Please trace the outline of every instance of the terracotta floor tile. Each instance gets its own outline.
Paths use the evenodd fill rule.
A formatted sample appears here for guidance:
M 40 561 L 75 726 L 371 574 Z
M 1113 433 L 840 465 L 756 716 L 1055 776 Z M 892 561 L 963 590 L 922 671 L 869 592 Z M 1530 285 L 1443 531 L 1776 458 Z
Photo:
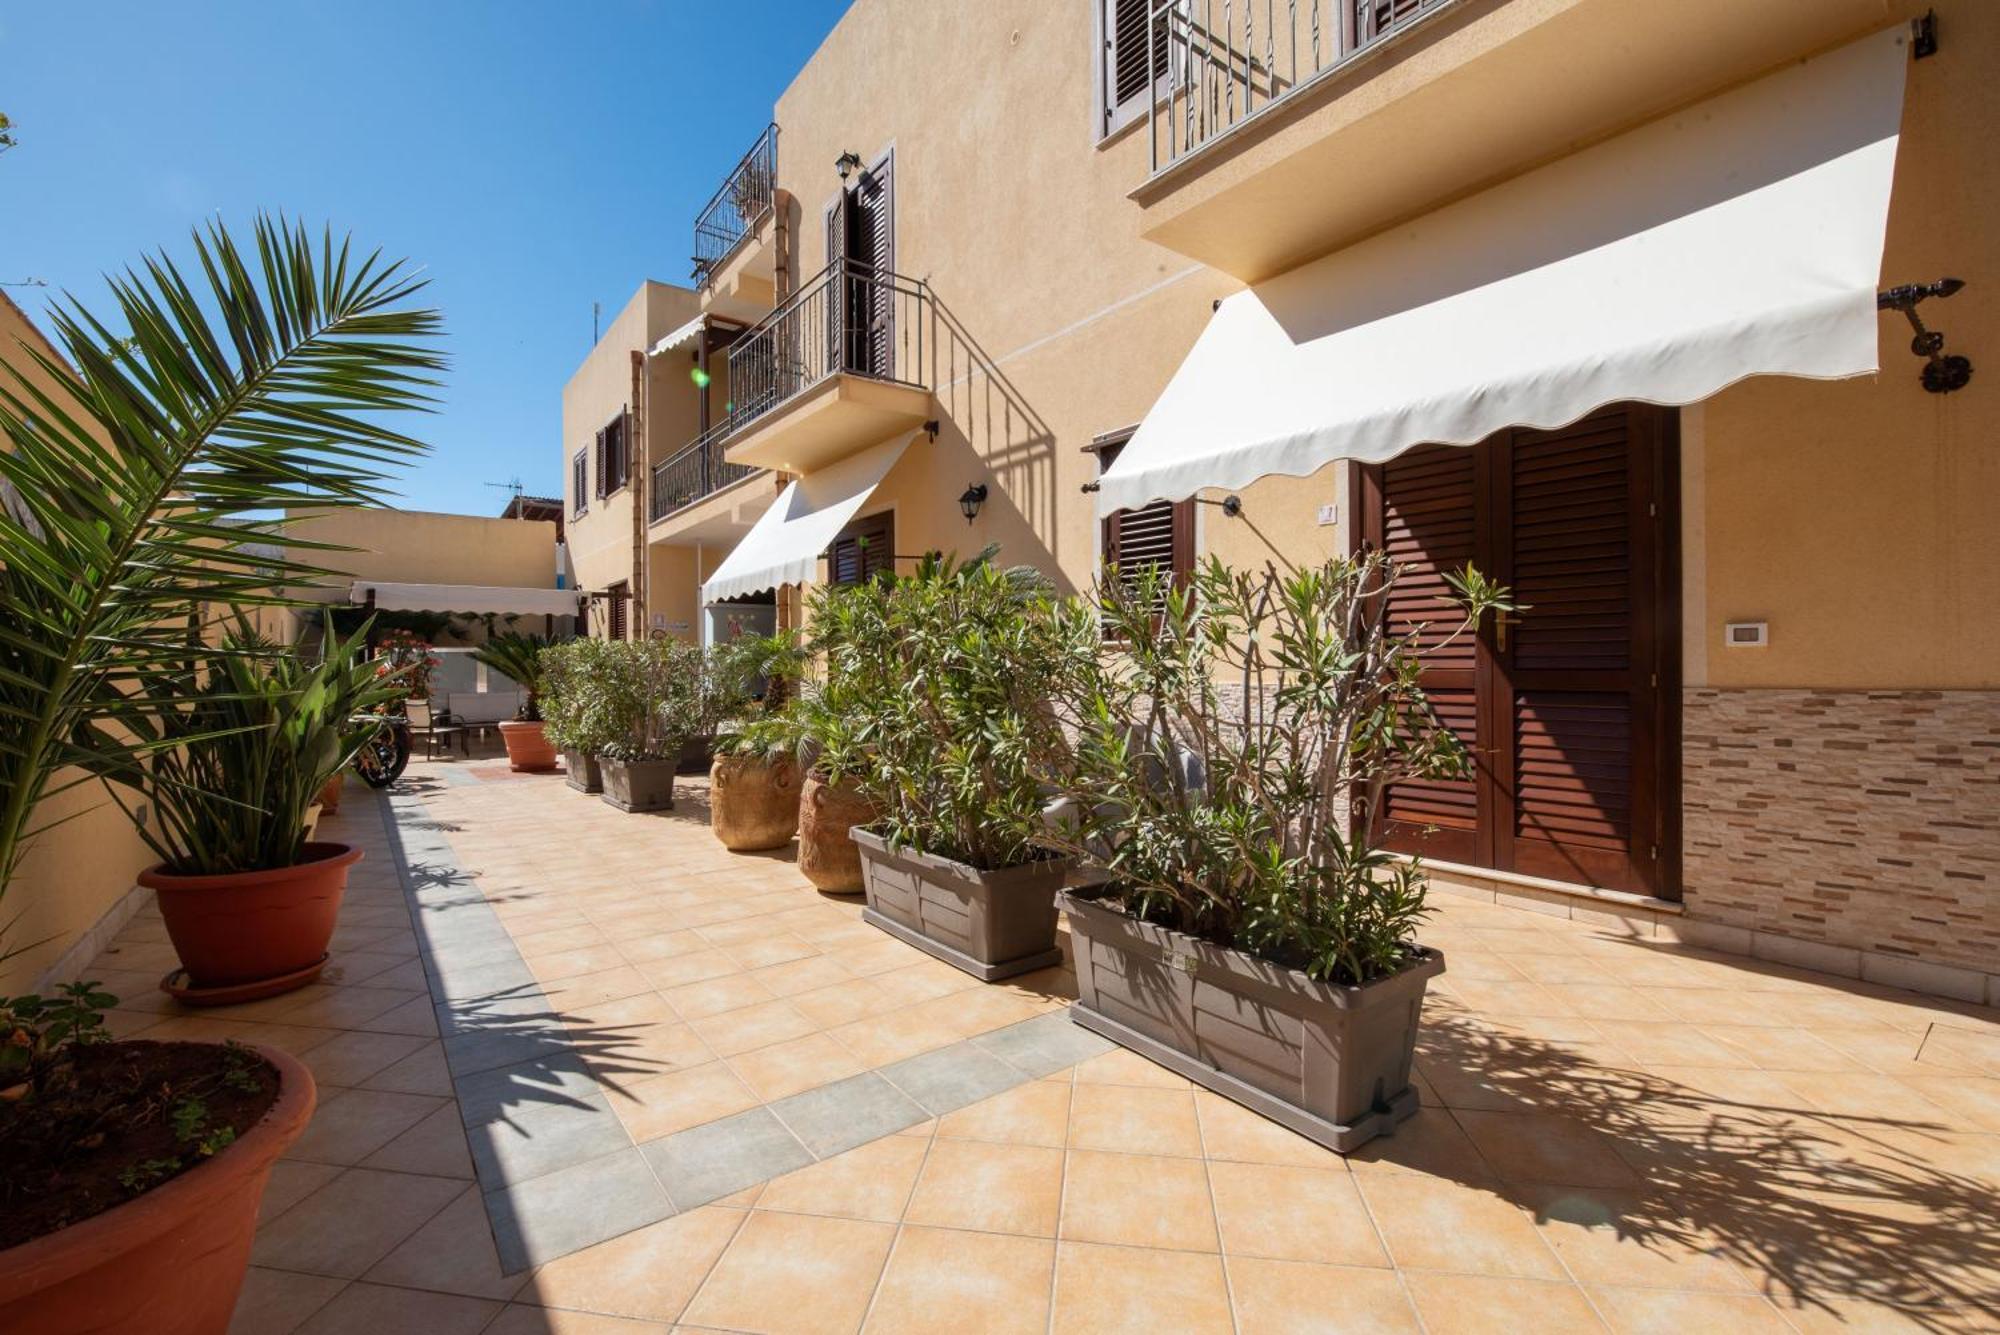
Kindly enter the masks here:
M 756 1105 L 759 1100 L 727 1064 L 719 1060 L 606 1088 L 610 1105 L 635 1143 L 641 1143 L 735 1114 Z
M 445 1099 L 372 1090 L 322 1090 L 321 1100 L 306 1131 L 285 1153 L 288 1158 L 331 1164 L 351 1165 L 359 1163 L 450 1102 Z
M 733 1071 L 764 1101 L 770 1102 L 861 1073 L 866 1068 L 849 1051 L 823 1032 L 805 1035 L 726 1058 Z
M 310 1273 L 358 1278 L 465 1190 L 461 1181 L 363 1169 L 349 1169 L 260 1229 L 253 1256 L 257 1264 Z
M 529 1273 L 503 1274 L 483 1199 L 477 1187 L 470 1187 L 363 1276 L 366 1282 L 432 1290 L 476 1298 L 504 1300 L 516 1294 L 529 1281 Z
M 1404 1279 L 1427 1331 L 1434 1335 L 1515 1335 L 1528 1330 L 1538 1335 L 1560 1335 L 1605 1330 L 1579 1288 L 1569 1283 L 1463 1275 L 1411 1273 Z
M 1048 1329 L 1055 1244 L 1049 1240 L 911 1227 L 900 1232 L 864 1325 L 863 1331 L 914 1335 L 1040 1335 Z
M 516 1295 L 516 1302 L 668 1323 L 678 1317 L 745 1221 L 745 1212 L 710 1204 L 549 1262 L 538 1269 L 529 1284 Z
M 292 1273 L 253 1266 L 248 1271 L 228 1331 L 228 1335 L 289 1335 L 350 1282 L 343 1279 Z
M 1350 1175 L 1346 1171 L 1213 1161 L 1207 1168 L 1223 1252 L 1230 1255 L 1317 1262 L 1347 1266 L 1387 1267 L 1389 1262 L 1371 1218 Z
M 1065 1146 L 1072 1089 L 1067 1082 L 1033 1081 L 945 1115 L 939 1122 L 938 1135 L 942 1138 L 1057 1147 Z
M 1559 1280 L 1565 1273 L 1524 1209 L 1486 1189 L 1407 1174 L 1355 1175 L 1354 1179 L 1397 1267 Z
M 683 1315 L 686 1324 L 734 1329 L 846 1335 L 859 1327 L 881 1274 L 896 1230 L 884 1224 L 767 1212 L 754 1211 Z
M 935 1014 L 922 1013 L 921 1008 L 905 1008 L 882 1016 L 866 1018 L 834 1028 L 829 1032 L 867 1067 L 872 1068 L 886 1065 L 960 1041 L 963 1036 L 959 1029 Z
M 773 1000 L 691 1020 L 690 1027 L 718 1056 L 727 1057 L 816 1032 L 816 1026 L 784 1001 Z
M 1045 1147 L 939 1140 L 933 1143 L 905 1215 L 908 1223 L 1050 1237 L 1056 1234 L 1064 1185 L 1064 1153 Z
M 1130 1246 L 1215 1251 L 1219 1245 L 1204 1163 L 1196 1160 L 1071 1150 L 1068 1156 L 1059 1235 L 1065 1239 Z
M 1227 1287 L 1220 1257 L 1065 1241 L 1058 1245 L 1054 1302 L 1050 1330 L 1057 1335 L 1116 1335 L 1120 1332 L 1172 1331 L 1177 1335 L 1223 1335 L 1234 1330 Z
M 362 1283 L 350 1284 L 300 1327 L 300 1335 L 477 1335 L 502 1308 L 501 1303 L 466 1297 Z
M 1697 1331 L 1705 1335 L 1784 1335 L 1794 1329 L 1768 1300 L 1759 1295 L 1686 1292 L 1656 1289 L 1626 1289 L 1586 1286 L 1588 1296 L 1607 1325 L 1619 1335 L 1682 1335 Z
M 937 960 L 920 958 L 915 962 L 906 964 L 892 970 L 874 975 L 872 980 L 895 1007 L 915 1005 L 946 996 L 964 993 L 980 986 L 979 982 L 958 970 Z M 837 955 L 845 954 L 843 950 L 836 950 Z
M 665 989 L 663 995 L 689 1023 L 772 1002 L 775 998 L 767 989 L 748 974 L 732 974 L 685 986 Z
M 1078 1085 L 1092 1084 L 1134 1086 L 1179 1090 L 1190 1089 L 1190 1082 L 1173 1072 L 1126 1049 L 1115 1049 L 1077 1064 L 1075 1076 Z
M 738 974 L 739 969 L 733 960 L 719 948 L 707 947 L 699 951 L 635 962 L 635 967 L 656 987 L 670 994 L 677 989 Z
M 811 956 L 755 969 L 751 975 L 775 997 L 787 998 L 850 981 L 854 978 L 831 957 L 819 953 Z
M 471 1180 L 475 1173 L 457 1103 L 446 1101 L 428 1116 L 364 1159 L 361 1166 L 383 1170 Z
M 261 1203 L 258 1216 L 260 1225 L 273 1219 L 344 1172 L 342 1166 L 281 1159 L 272 1164 Z
M 664 1323 L 641 1321 L 592 1313 L 539 1308 L 531 1305 L 515 1304 L 504 1310 L 481 1335 L 666 1335 L 671 1328 Z
M 1748 1293 L 1757 1290 L 1755 1279 L 1719 1253 L 1723 1250 L 1703 1220 L 1704 1208 L 1667 1193 L 1652 1195 L 1567 1188 L 1542 1188 L 1522 1195 L 1540 1230 L 1577 1282 L 1588 1285 Z
M 1079 1082 L 1073 1091 L 1068 1142 L 1072 1148 L 1200 1158 L 1203 1148 L 1191 1090 L 1088 1084 Z
M 516 942 L 531 972 L 543 983 L 621 968 L 631 968 L 631 962 L 612 942 L 603 939 L 599 932 L 600 939 L 589 945 L 531 953 L 525 943 L 516 937 Z
M 830 1029 L 872 1016 L 880 1015 L 892 1008 L 890 1002 L 874 980 L 854 978 L 847 981 L 788 996 L 788 1002 L 822 1028 Z
M 743 969 L 760 971 L 772 966 L 809 959 L 819 954 L 817 947 L 794 935 L 765 928 L 759 935 L 723 946 L 724 951 Z
M 713 949 L 711 945 L 696 932 L 690 929 L 664 931 L 643 935 L 630 939 L 619 939 L 616 944 L 624 959 L 636 966 Z
M 1208 1159 L 1284 1165 L 1346 1171 L 1346 1161 L 1336 1153 L 1235 1102 L 1206 1090 L 1195 1090 L 1194 1097 L 1203 1149 Z
M 1225 1264 L 1239 1330 L 1260 1335 L 1324 1335 L 1328 1332 L 1413 1333 L 1421 1330 L 1399 1274 L 1389 1271 L 1228 1256 Z
M 1546 1114 L 1491 1112 L 1461 1110 L 1454 1115 L 1490 1165 L 1504 1180 L 1526 1183 L 1550 1183 L 1582 1187 L 1615 1187 L 1636 1185 L 1637 1177 L 1619 1154 L 1613 1137 L 1574 1118 Z
M 767 1182 L 757 1202 L 760 1208 L 793 1213 L 824 1215 L 893 1223 L 902 1219 L 930 1145 L 925 1138 L 890 1135 Z

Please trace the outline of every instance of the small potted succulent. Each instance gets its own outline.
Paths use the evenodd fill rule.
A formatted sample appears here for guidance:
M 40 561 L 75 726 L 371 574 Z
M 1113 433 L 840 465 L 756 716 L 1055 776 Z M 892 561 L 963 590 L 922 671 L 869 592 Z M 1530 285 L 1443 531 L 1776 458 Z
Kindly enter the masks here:
M 673 782 L 687 741 L 701 726 L 704 711 L 703 658 L 700 647 L 670 639 L 607 642 L 604 681 L 608 713 L 614 726 L 613 739 L 601 747 L 602 800 L 625 811 L 658 811 L 674 807 Z
M 711 826 L 719 841 L 731 851 L 762 851 L 781 847 L 791 842 L 799 823 L 802 772 L 794 753 L 793 737 L 781 722 L 804 658 L 793 635 L 777 634 L 766 636 L 745 636 L 716 647 L 711 652 L 711 676 L 719 696 L 735 702 L 734 716 L 718 730 L 710 773 Z
M 847 709 L 868 743 L 859 783 L 880 814 L 850 834 L 860 851 L 868 922 L 983 980 L 1003 978 L 1060 962 L 1055 901 L 1072 861 L 1033 842 L 1046 800 L 1031 745 L 1058 679 L 1066 670 L 1064 627 L 1045 578 L 1030 568 L 1001 569 L 989 550 L 968 562 L 927 555 L 912 574 L 830 589 L 815 608 L 815 647 L 825 655 L 827 677 L 848 690 Z
M 139 884 L 155 891 L 165 926 L 183 964 L 161 986 L 188 1004 L 229 1004 L 277 994 L 309 984 L 323 967 L 350 867 L 362 856 L 357 846 L 308 839 L 308 816 L 327 780 L 348 765 L 372 735 L 372 728 L 356 725 L 400 694 L 400 681 L 362 656 L 367 625 L 346 641 L 325 645 L 317 662 L 267 642 L 240 613 L 233 629 L 192 646 L 187 661 L 163 675 L 155 688 L 181 706 L 147 716 L 136 724 L 146 745 L 145 762 L 105 766 L 101 771 L 120 800 L 149 802 L 153 818 L 137 825 L 142 838 L 163 861 L 138 875 Z
M 582 792 L 594 794 L 603 791 L 598 751 L 617 738 L 618 728 L 611 714 L 607 689 L 609 641 L 581 636 L 543 648 L 538 660 L 541 677 L 540 707 L 548 740 L 561 754 L 568 784 Z
M 499 726 L 512 772 L 551 773 L 557 768 L 555 747 L 547 736 L 541 705 L 543 670 L 539 658 L 550 642 L 540 636 L 511 631 L 494 635 L 473 652 L 473 660 L 501 673 L 521 687 L 524 696 L 515 719 L 500 722 Z
M 1445 962 L 1413 938 L 1426 913 L 1423 869 L 1376 848 L 1374 830 L 1391 784 L 1462 777 L 1471 765 L 1466 749 L 1435 714 L 1419 684 L 1419 648 L 1473 632 L 1485 611 L 1514 611 L 1505 594 L 1470 568 L 1456 577 L 1451 624 L 1391 630 L 1382 614 L 1401 572 L 1388 558 L 1373 552 L 1296 571 L 1236 572 L 1211 559 L 1181 588 L 1155 573 L 1101 581 L 1096 599 L 1065 609 L 1071 663 L 1035 745 L 1063 799 L 1038 840 L 1098 864 L 1100 883 L 1063 892 L 1080 987 L 1072 1019 L 1337 1151 L 1348 1152 L 1417 1110 L 1409 1075 L 1425 984 Z

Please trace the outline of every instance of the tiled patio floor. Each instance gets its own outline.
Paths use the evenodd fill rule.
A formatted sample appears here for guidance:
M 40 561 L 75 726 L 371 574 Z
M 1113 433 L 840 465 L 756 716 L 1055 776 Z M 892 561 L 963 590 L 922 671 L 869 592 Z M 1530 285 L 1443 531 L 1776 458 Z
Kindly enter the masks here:
M 237 1037 L 299 1051 L 321 1081 L 321 1112 L 274 1178 L 237 1332 L 591 1334 L 686 1327 L 769 1331 L 1840 1330 L 2000 1330 L 2000 1017 L 1992 1012 L 1618 934 L 1616 930 L 1443 896 L 1426 939 L 1446 951 L 1419 1058 L 1424 1110 L 1393 1137 L 1345 1161 L 1066 1023 L 1066 973 L 982 987 L 858 922 L 858 904 L 816 895 L 784 858 L 728 855 L 709 836 L 697 785 L 674 815 L 627 816 L 550 780 L 479 762 L 417 766 L 396 808 L 354 786 L 327 834 L 363 844 L 326 984 L 254 1006 L 182 1016 L 152 987 L 173 961 L 154 914 L 137 918 L 96 972 L 124 997 L 119 1032 Z

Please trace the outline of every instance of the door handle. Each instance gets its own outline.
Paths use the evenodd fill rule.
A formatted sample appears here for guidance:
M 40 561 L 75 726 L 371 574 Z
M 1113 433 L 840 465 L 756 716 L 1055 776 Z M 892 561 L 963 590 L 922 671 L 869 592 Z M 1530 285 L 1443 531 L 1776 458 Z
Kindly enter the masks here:
M 1509 636 L 1509 627 L 1518 623 L 1519 618 L 1511 616 L 1503 612 L 1495 612 L 1496 650 L 1504 654 L 1508 650 Z

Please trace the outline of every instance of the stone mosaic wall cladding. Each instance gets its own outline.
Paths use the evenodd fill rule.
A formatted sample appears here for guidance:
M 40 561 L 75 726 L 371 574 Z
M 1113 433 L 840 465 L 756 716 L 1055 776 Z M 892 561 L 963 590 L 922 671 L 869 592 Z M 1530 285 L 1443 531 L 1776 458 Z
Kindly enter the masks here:
M 1685 904 L 1689 918 L 1936 963 L 1989 971 L 2000 961 L 2000 692 L 1747 690 L 1691 690 L 1684 693 Z

